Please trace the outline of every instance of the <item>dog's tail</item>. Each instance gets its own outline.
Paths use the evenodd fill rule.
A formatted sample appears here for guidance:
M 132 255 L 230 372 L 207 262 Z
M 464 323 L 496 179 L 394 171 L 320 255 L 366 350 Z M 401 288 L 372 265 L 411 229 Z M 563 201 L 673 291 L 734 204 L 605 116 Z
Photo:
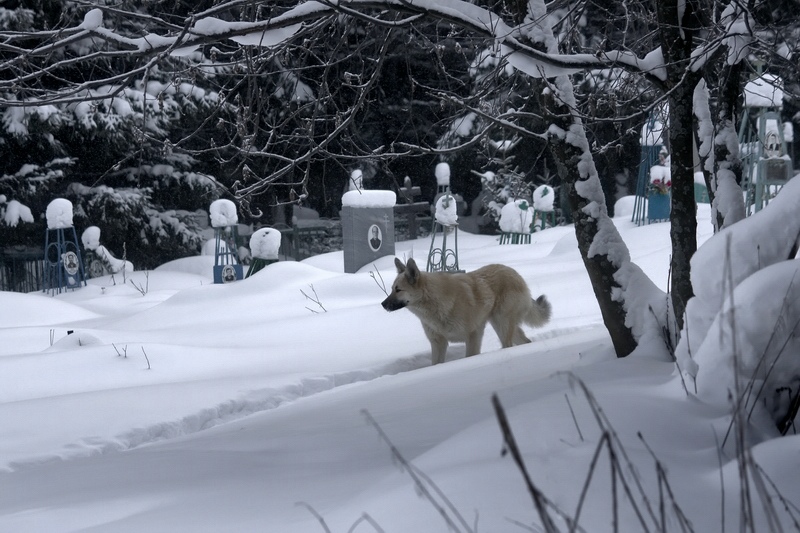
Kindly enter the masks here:
M 550 302 L 549 302 L 544 294 L 533 300 L 532 298 L 532 304 L 524 318 L 526 324 L 533 327 L 540 327 L 546 324 L 550 320 L 552 310 Z

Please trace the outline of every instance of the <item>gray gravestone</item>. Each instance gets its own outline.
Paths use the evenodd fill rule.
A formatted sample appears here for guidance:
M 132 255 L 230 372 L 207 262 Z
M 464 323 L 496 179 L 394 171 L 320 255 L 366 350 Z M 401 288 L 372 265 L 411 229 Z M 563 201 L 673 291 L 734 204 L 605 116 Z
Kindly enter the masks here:
M 364 266 L 386 255 L 395 255 L 394 228 L 394 206 L 397 198 L 393 191 L 355 190 L 346 192 L 342 200 L 343 206 L 340 214 L 342 223 L 344 260 L 344 269 L 346 273 L 354 273 Z

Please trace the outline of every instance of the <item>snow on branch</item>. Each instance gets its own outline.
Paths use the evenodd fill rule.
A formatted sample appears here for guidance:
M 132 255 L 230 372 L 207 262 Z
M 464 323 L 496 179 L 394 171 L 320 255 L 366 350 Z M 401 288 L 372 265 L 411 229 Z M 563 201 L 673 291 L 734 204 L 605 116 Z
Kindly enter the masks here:
M 231 1 L 187 18 L 182 28 L 156 17 L 149 17 L 104 6 L 88 11 L 79 25 L 56 32 L 30 32 L 25 35 L 35 44 L 29 48 L 4 43 L 4 49 L 16 55 L 0 63 L 0 70 L 18 72 L 18 76 L 0 81 L 0 89 L 18 89 L 22 83 L 35 82 L 44 70 L 52 73 L 53 65 L 38 66 L 29 59 L 49 57 L 56 50 L 63 49 L 87 39 L 104 42 L 109 45 L 109 50 L 100 50 L 69 61 L 76 62 L 123 55 L 152 57 L 151 61 L 115 79 L 105 79 L 105 83 L 123 84 L 144 72 L 166 57 L 192 55 L 201 45 L 228 40 L 247 46 L 271 47 L 286 42 L 298 34 L 306 23 L 341 13 L 367 17 L 370 10 L 383 10 L 395 13 L 410 13 L 409 18 L 382 23 L 407 24 L 421 17 L 449 22 L 501 44 L 505 56 L 513 66 L 534 77 L 551 77 L 590 68 L 617 67 L 640 73 L 658 84 L 666 78 L 661 49 L 655 49 L 642 58 L 628 51 L 610 51 L 597 54 L 564 54 L 544 52 L 522 40 L 524 33 L 492 11 L 462 0 L 415 0 L 414 4 L 401 0 L 350 0 L 344 5 L 337 0 L 302 2 L 277 16 L 255 21 L 225 21 L 217 16 L 239 8 L 243 2 Z M 146 35 L 126 35 L 104 24 L 105 13 L 135 21 L 146 28 Z M 68 96 L 76 97 L 78 91 L 86 90 L 88 86 L 72 88 L 62 99 Z M 60 67 L 70 63 L 57 62 Z M 36 69 L 28 73 L 24 69 Z

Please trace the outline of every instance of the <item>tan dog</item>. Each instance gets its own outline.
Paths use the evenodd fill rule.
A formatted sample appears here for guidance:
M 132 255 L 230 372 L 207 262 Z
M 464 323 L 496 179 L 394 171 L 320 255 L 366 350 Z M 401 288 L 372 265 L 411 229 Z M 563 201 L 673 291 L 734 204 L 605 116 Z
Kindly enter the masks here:
M 431 344 L 433 364 L 443 363 L 449 342 L 466 342 L 466 357 L 480 353 L 485 327 L 488 321 L 496 332 L 504 348 L 530 342 L 520 327 L 521 322 L 537 328 L 549 322 L 551 314 L 551 305 L 543 294 L 534 301 L 525 280 L 514 270 L 504 265 L 492 264 L 468 273 L 433 273 L 421 272 L 412 258 L 405 265 L 395 257 L 398 274 L 393 284 L 391 294 L 382 302 L 382 306 L 389 311 L 407 308 L 421 320 L 424 331 Z

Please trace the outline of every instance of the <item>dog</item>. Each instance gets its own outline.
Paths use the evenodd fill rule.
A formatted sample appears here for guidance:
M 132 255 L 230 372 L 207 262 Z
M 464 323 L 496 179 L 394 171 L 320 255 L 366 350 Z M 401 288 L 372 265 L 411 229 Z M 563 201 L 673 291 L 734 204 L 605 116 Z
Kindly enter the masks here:
M 530 342 L 520 327 L 521 322 L 537 328 L 545 325 L 551 317 L 551 305 L 544 294 L 534 300 L 524 279 L 512 268 L 498 264 L 491 264 L 468 273 L 433 273 L 421 272 L 413 259 L 409 259 L 406 264 L 395 257 L 397 276 L 392 285 L 392 291 L 382 303 L 383 308 L 390 312 L 407 308 L 419 318 L 425 333 L 431 344 L 432 364 L 443 363 L 449 342 L 466 342 L 466 357 L 480 353 L 482 340 L 487 322 L 492 325 L 504 348 Z

